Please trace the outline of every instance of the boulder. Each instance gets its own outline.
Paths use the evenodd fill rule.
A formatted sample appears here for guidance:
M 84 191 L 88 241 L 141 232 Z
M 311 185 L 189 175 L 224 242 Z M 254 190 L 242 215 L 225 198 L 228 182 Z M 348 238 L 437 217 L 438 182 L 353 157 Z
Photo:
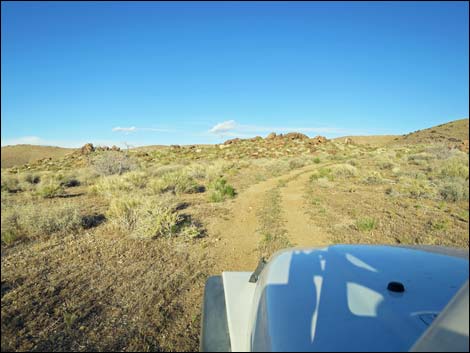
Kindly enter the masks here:
M 317 136 L 309 140 L 315 145 L 322 144 L 322 143 L 326 143 L 328 140 L 323 136 Z
M 305 140 L 310 138 L 306 135 L 301 133 L 295 132 L 291 132 L 284 135 L 284 138 L 291 140 Z
M 235 139 L 230 139 L 224 142 L 224 145 L 228 145 L 236 143 L 242 140 L 239 138 L 233 138 Z
M 269 134 L 266 138 L 268 140 L 270 140 L 276 138 L 277 136 L 275 132 L 273 132 Z
M 95 149 L 92 143 L 88 143 L 81 147 L 80 152 L 81 154 L 85 154 L 86 155 L 91 153 L 95 151 Z

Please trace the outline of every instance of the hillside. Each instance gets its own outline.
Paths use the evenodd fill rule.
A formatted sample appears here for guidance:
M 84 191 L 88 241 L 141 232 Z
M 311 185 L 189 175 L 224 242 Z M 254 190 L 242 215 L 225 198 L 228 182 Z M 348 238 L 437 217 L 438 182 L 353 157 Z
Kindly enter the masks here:
M 335 138 L 334 137 L 333 141 L 342 142 L 349 140 L 356 144 L 361 145 L 365 145 L 382 146 L 388 143 L 401 136 L 397 135 L 371 135 L 369 136 L 346 136 Z
M 48 158 L 57 159 L 63 157 L 69 153 L 74 151 L 76 149 L 57 147 L 20 144 L 22 145 L 4 146 L 1 147 L 1 168 L 7 168 L 33 162 L 41 159 Z
M 413 144 L 440 143 L 448 144 L 449 146 L 458 147 L 468 152 L 469 130 L 469 119 L 461 119 L 433 127 L 413 132 L 396 138 L 396 139 L 390 143 L 394 145 Z

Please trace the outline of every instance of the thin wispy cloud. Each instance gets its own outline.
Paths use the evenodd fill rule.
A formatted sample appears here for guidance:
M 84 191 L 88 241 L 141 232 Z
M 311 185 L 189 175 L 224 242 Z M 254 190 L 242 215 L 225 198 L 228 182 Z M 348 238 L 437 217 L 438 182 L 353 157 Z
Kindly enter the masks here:
M 1 142 L 1 146 L 9 146 L 23 144 L 29 145 L 44 146 L 54 146 L 68 148 L 79 148 L 87 143 L 91 143 L 96 146 L 110 146 L 115 145 L 121 148 L 127 148 L 128 144 L 134 147 L 143 145 L 138 142 L 127 142 L 115 140 L 111 140 L 99 139 L 92 138 L 85 140 L 63 140 L 47 139 L 36 136 L 25 136 L 21 137 L 2 139 Z
M 209 132 L 215 134 L 221 135 L 222 134 L 226 134 L 230 131 L 235 129 L 237 126 L 236 122 L 233 120 L 228 120 L 230 121 L 225 121 L 217 124 L 210 129 Z
M 118 127 L 120 126 L 112 128 L 113 133 L 114 132 L 122 132 L 129 133 L 139 131 L 145 131 L 164 132 L 170 132 L 173 130 L 167 129 L 158 128 L 138 127 L 133 126 L 131 127 Z
M 132 132 L 136 130 L 136 127 L 132 126 L 134 127 L 115 127 L 111 130 L 114 132 Z

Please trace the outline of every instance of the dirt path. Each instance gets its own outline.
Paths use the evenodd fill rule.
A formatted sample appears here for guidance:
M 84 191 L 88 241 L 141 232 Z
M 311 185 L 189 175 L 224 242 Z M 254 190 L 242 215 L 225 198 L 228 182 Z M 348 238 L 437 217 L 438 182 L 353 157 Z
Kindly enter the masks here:
M 316 166 L 308 166 L 292 171 L 282 176 L 269 179 L 254 185 L 242 192 L 233 200 L 229 202 L 228 209 L 229 213 L 227 217 L 214 219 L 207 226 L 208 233 L 217 240 L 210 252 L 217 265 L 215 270 L 222 271 L 252 271 L 259 261 L 257 248 L 261 239 L 259 232 L 259 223 L 258 214 L 263 205 L 266 193 L 278 187 L 281 180 L 286 182 L 283 187 L 280 187 L 282 212 L 288 234 L 289 241 L 296 246 L 326 245 L 326 236 L 314 225 L 309 221 L 309 217 L 305 213 L 305 207 L 303 198 L 305 185 L 311 172 L 316 169 Z
M 284 218 L 289 240 L 293 246 L 308 247 L 323 246 L 328 244 L 327 235 L 323 230 L 312 222 L 306 213 L 307 207 L 305 203 L 306 185 L 311 174 L 306 172 L 301 174 L 296 178 L 289 182 L 286 187 L 281 188 L 281 194 Z

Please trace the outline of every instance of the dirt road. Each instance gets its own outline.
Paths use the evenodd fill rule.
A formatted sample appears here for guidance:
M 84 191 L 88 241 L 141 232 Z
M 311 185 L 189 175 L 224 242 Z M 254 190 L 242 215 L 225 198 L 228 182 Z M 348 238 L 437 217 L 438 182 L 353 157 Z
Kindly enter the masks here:
M 281 198 L 281 213 L 289 242 L 295 246 L 314 246 L 327 244 L 326 234 L 313 224 L 305 213 L 305 186 L 311 173 L 317 167 L 310 165 L 290 172 L 280 177 L 275 177 L 253 185 L 241 193 L 233 200 L 228 203 L 228 217 L 224 218 L 213 219 L 207 226 L 208 233 L 213 237 L 218 240 L 212 250 L 216 265 L 216 271 L 250 271 L 254 269 L 259 261 L 259 253 L 257 249 L 261 240 L 259 217 L 260 211 L 266 206 L 264 201 L 267 193 L 279 187 Z

